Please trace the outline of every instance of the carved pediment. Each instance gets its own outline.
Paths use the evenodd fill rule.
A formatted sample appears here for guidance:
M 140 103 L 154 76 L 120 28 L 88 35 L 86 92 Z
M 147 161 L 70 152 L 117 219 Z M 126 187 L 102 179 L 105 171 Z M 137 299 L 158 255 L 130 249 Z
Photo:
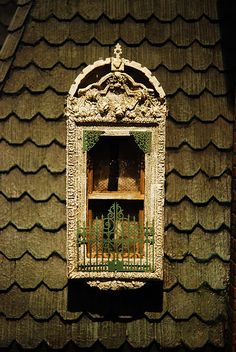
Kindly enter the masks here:
M 129 75 L 123 72 L 117 71 L 108 74 L 103 77 L 97 82 L 90 85 L 85 88 L 78 89 L 77 93 L 77 97 L 68 97 L 67 104 L 67 114 L 80 123 L 95 122 L 100 122 L 104 123 L 109 122 L 138 123 L 158 123 L 158 121 L 162 116 L 166 114 L 166 108 L 165 99 L 158 96 L 157 92 L 154 89 L 146 88 L 143 84 L 135 82 Z

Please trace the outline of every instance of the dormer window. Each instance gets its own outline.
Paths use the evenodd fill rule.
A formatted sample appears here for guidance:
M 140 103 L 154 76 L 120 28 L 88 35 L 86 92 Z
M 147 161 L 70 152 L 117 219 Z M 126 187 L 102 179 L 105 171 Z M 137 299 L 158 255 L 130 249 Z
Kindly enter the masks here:
M 90 284 L 104 288 L 108 282 L 110 288 L 131 287 L 139 287 L 148 279 L 162 279 L 162 257 L 164 197 L 164 165 L 165 143 L 165 125 L 166 109 L 163 91 L 156 80 L 147 69 L 143 69 L 139 64 L 120 58 L 121 52 L 119 45 L 115 50 L 115 58 L 100 60 L 80 74 L 71 88 L 67 103 L 66 114 L 68 118 L 67 149 L 67 210 L 68 242 L 68 266 L 70 278 L 83 278 Z

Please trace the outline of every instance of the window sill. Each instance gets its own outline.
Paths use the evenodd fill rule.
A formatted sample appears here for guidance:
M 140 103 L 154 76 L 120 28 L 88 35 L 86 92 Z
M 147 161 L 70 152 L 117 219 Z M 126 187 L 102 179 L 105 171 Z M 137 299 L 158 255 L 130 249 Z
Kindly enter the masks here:
M 128 200 L 144 200 L 144 194 L 142 194 L 139 192 L 121 192 L 116 191 L 112 192 L 93 192 L 90 194 L 88 194 L 88 199 L 93 200 L 109 200 L 107 199 L 113 200 L 117 199 Z

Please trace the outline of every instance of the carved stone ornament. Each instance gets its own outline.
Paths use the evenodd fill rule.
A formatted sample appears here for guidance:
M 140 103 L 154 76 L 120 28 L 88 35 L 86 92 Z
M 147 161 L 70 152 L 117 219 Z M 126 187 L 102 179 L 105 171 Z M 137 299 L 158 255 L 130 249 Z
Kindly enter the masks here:
M 148 89 L 140 83 L 136 83 L 128 74 L 121 72 L 111 72 L 101 79 L 96 83 L 92 84 L 85 88 L 78 90 L 78 97 L 69 97 L 67 103 L 67 112 L 74 117 L 75 121 L 80 122 L 99 122 L 103 123 L 108 122 L 123 122 L 131 124 L 134 123 L 158 123 L 158 120 L 165 114 L 166 108 L 164 100 L 156 95 L 153 89 Z
M 148 69 L 136 62 L 127 60 L 121 57 L 122 51 L 121 47 L 118 43 L 114 51 L 114 57 L 96 61 L 95 63 L 86 67 L 75 80 L 70 89 L 66 104 L 65 113 L 67 120 L 67 196 L 66 202 L 67 216 L 67 259 L 68 279 L 84 279 L 89 285 L 104 289 L 110 289 L 114 290 L 123 288 L 134 289 L 142 286 L 149 280 L 163 280 L 164 199 L 165 189 L 165 129 L 167 113 L 165 94 L 159 82 Z M 88 239 L 92 239 L 91 230 L 87 231 L 88 221 L 88 207 L 91 202 L 101 202 L 96 197 L 102 195 L 93 194 L 88 190 L 91 154 L 101 140 L 110 140 L 114 137 L 125 140 L 132 138 L 143 152 L 143 160 L 144 169 L 142 196 L 138 202 L 142 204 L 143 222 L 148 240 L 138 243 L 137 248 L 144 248 L 139 252 L 134 252 L 135 269 L 127 269 L 129 248 L 120 259 L 108 264 L 108 271 L 103 265 L 103 248 L 98 258 L 88 253 L 88 248 L 92 248 L 98 252 L 100 247 L 88 247 Z M 153 265 L 147 270 L 138 270 L 137 263 L 138 257 L 143 267 L 144 258 Z M 123 246 L 133 240 L 137 238 L 133 235 L 123 242 Z M 132 194 L 127 200 L 131 204 L 135 201 Z M 116 225 L 119 230 L 121 225 L 120 218 Z M 87 270 L 88 267 L 95 268 L 103 268 L 98 270 Z M 100 232 L 95 232 L 95 237 L 99 238 Z M 114 247 L 120 242 L 116 239 Z M 110 258 L 108 253 L 104 258 Z M 153 237 L 150 241 L 150 232 Z M 82 228 L 84 232 L 77 231 Z M 114 193 L 109 196 L 114 198 Z
M 121 58 L 121 47 L 118 43 L 114 51 L 115 57 L 104 60 L 100 60 L 89 66 L 78 76 L 71 88 L 67 100 L 67 104 L 65 112 L 68 117 L 80 123 L 91 123 L 96 124 L 116 122 L 127 124 L 158 124 L 161 117 L 167 116 L 167 110 L 164 92 L 156 78 L 152 76 L 150 71 L 143 67 L 138 63 Z M 86 75 L 97 68 L 108 64 L 111 64 L 111 72 L 102 77 L 97 81 L 83 88 L 79 88 L 81 82 Z M 129 74 L 124 72 L 124 67 L 128 72 L 130 68 L 135 69 L 145 75 L 149 82 L 153 88 L 148 88 L 143 84 L 135 81 Z

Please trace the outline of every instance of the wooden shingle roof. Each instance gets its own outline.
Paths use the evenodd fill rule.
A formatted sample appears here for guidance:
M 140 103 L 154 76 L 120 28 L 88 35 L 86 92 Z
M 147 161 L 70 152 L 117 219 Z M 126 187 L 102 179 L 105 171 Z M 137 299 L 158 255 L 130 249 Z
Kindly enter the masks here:
M 16 4 L 15 0 L 1 0 L 0 3 L 0 50 L 4 42 L 5 38 L 7 34 L 7 29 L 14 13 L 16 8 Z
M 225 62 L 217 0 L 202 0 L 190 1 L 114 0 L 35 0 L 32 7 L 32 1 L 19 0 L 15 17 L 8 30 L 8 36 L 0 53 L 0 80 L 1 84 L 0 113 L 1 132 L 0 141 L 0 189 L 0 245 L 2 268 L 0 272 L 0 348 L 16 344 L 20 348 L 63 348 L 72 350 L 89 348 L 100 351 L 111 348 L 132 351 L 132 346 L 139 351 L 145 348 L 151 350 L 179 348 L 183 351 L 190 349 L 223 350 L 225 343 L 227 284 L 229 277 L 230 207 L 231 160 L 233 113 L 230 97 L 232 86 L 227 78 L 231 73 L 231 62 Z M 122 44 L 124 57 L 139 62 L 153 72 L 167 93 L 169 112 L 167 124 L 165 243 L 165 271 L 163 289 L 154 289 L 153 294 L 163 305 L 157 309 L 145 310 L 137 316 L 131 312 L 125 316 L 116 311 L 111 319 L 96 306 L 96 294 L 92 295 L 94 301 L 93 309 L 70 309 L 71 288 L 66 275 L 65 137 L 66 133 L 64 106 L 67 93 L 73 81 L 85 66 L 99 59 L 111 56 L 113 48 L 118 41 Z M 116 300 L 108 294 L 105 309 L 107 314 Z M 79 301 L 81 293 L 75 284 L 74 293 Z M 135 297 L 134 302 L 138 308 L 140 301 Z

